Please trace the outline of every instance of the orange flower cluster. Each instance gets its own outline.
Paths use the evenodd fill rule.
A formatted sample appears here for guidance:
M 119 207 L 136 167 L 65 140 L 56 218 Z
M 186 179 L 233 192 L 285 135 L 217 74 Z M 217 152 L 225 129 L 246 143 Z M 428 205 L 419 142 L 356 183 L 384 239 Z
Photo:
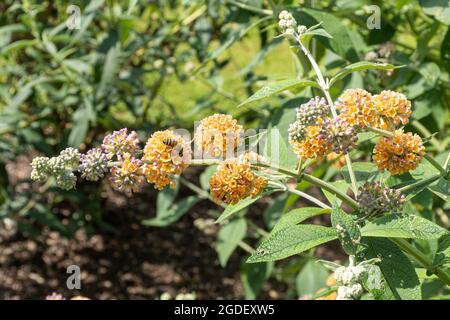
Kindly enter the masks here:
M 257 160 L 261 160 L 261 157 L 255 154 L 246 154 L 232 160 L 227 160 L 219 164 L 216 172 L 210 179 L 210 190 L 212 198 L 217 202 L 223 202 L 229 204 L 235 204 L 240 200 L 250 196 L 255 197 L 262 192 L 267 185 L 267 179 L 257 176 L 252 172 L 250 162 Z
M 373 159 L 380 171 L 383 171 L 387 169 L 393 175 L 401 174 L 414 169 L 418 166 L 421 158 L 424 155 L 425 151 L 421 138 L 417 135 L 410 132 L 405 133 L 400 129 L 395 131 L 393 137 L 384 137 L 379 140 L 375 146 Z
M 297 140 L 289 137 L 289 141 L 294 151 L 299 157 L 304 158 L 309 158 L 316 157 L 320 158 L 326 156 L 331 150 L 331 148 L 324 137 L 321 136 L 322 126 L 319 125 L 315 126 L 307 126 L 305 129 L 305 138 L 301 140 Z
M 170 185 L 172 188 L 176 186 L 175 176 L 179 176 L 188 166 L 191 158 L 191 150 L 189 145 L 181 136 L 176 134 L 172 130 L 156 131 L 148 140 L 145 146 L 142 160 L 146 163 L 144 167 L 144 174 L 148 182 L 154 184 L 157 189 L 162 190 L 166 185 Z
M 378 113 L 375 107 L 373 102 L 372 95 L 365 90 L 361 89 L 348 89 L 340 96 L 339 101 L 336 105 L 336 107 L 340 112 L 340 116 L 345 119 L 350 124 L 357 127 L 364 128 L 370 126 L 377 126 L 379 119 Z
M 143 165 L 142 161 L 133 157 L 128 153 L 122 154 L 122 160 L 119 166 L 114 166 L 111 170 L 111 176 L 110 180 L 114 188 L 120 191 L 122 191 L 129 195 L 133 192 L 138 192 L 143 185 L 145 181 L 143 173 Z
M 220 157 L 225 155 L 228 147 L 232 152 L 238 147 L 242 133 L 242 126 L 237 124 L 237 121 L 229 115 L 221 114 L 215 114 L 202 120 L 196 130 L 194 139 L 198 148 L 208 156 L 216 157 Z
M 392 125 L 406 124 L 409 122 L 409 118 L 411 114 L 411 102 L 407 99 L 405 95 L 394 91 L 386 90 L 373 97 L 373 103 L 375 107 L 378 111 L 382 118 L 379 124 L 379 128 L 388 130 L 392 130 L 394 126 Z
M 388 90 L 382 91 L 380 94 L 373 96 L 368 92 L 362 89 L 347 89 L 341 96 L 336 106 L 340 112 L 340 116 L 346 119 L 348 123 L 360 128 L 373 127 L 393 131 L 398 124 L 407 124 L 411 113 L 411 103 L 404 94 Z

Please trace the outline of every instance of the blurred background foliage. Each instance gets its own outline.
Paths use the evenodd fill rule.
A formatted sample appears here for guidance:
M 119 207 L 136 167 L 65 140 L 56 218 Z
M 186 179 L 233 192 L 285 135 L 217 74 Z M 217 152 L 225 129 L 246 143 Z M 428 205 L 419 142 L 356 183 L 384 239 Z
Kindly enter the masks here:
M 171 127 L 193 129 L 195 122 L 215 112 L 230 113 L 247 127 L 264 128 L 273 125 L 285 130 L 299 101 L 320 93 L 308 89 L 280 93 L 278 97 L 236 108 L 239 104 L 269 81 L 293 78 L 311 78 L 313 73 L 304 57 L 277 35 L 277 14 L 284 9 L 290 9 L 300 23 L 310 26 L 319 22 L 334 37 L 311 40 L 308 44 L 329 78 L 348 64 L 364 60 L 387 62 L 403 67 L 390 72 L 376 70 L 356 72 L 335 84 L 331 92 L 336 99 L 345 88 L 362 88 L 375 93 L 387 89 L 402 91 L 413 101 L 412 123 L 406 128 L 428 138 L 428 149 L 439 155 L 448 149 L 450 116 L 450 4 L 446 1 L 406 0 L 387 1 L 351 0 L 310 1 L 270 0 L 171 0 L 122 0 L 24 1 L 4 0 L 0 5 L 0 219 L 17 222 L 20 231 L 36 236 L 44 225 L 71 237 L 77 229 L 84 227 L 93 232 L 98 228 L 114 228 L 103 223 L 103 189 L 92 183 L 82 183 L 73 192 L 58 190 L 51 185 L 37 186 L 29 182 L 29 160 L 39 154 L 54 155 L 69 145 L 83 150 L 100 144 L 105 133 L 124 127 L 136 130 L 143 141 L 155 130 Z M 149 220 L 148 225 L 163 226 L 176 221 L 196 203 L 192 196 L 176 208 L 170 207 L 177 191 L 164 192 L 158 199 L 159 212 L 166 220 Z M 273 266 L 247 266 L 241 270 L 247 297 L 254 297 Z M 321 273 L 313 277 L 325 282 L 324 270 L 311 267 L 307 259 L 277 273 L 280 278 L 298 275 L 297 279 L 309 278 L 309 273 Z M 264 213 L 266 227 L 270 227 L 281 211 L 293 205 L 293 199 L 283 195 L 273 199 Z M 243 240 L 247 234 L 246 221 L 237 219 L 217 236 L 226 242 L 230 233 Z M 71 4 L 81 8 L 81 29 L 69 30 L 66 25 L 69 15 L 66 8 Z M 239 242 L 218 245 L 220 262 L 223 266 Z M 366 22 L 374 13 L 373 4 L 380 9 L 381 29 L 369 29 Z M 337 171 L 325 165 L 316 167 L 316 174 L 332 177 Z M 311 283 L 309 289 L 297 289 L 299 295 L 312 293 L 323 284 Z M 200 178 L 201 187 L 206 188 L 211 169 Z M 434 206 L 422 195 L 427 206 L 430 210 Z

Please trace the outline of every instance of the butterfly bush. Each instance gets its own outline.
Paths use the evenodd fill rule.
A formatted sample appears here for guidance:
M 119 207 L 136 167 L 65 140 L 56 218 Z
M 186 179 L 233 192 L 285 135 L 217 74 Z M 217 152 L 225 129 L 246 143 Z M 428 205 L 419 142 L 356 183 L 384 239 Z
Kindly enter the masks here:
M 309 28 L 299 25 L 290 12 L 281 11 L 278 24 L 283 36 L 295 43 L 310 61 L 317 75 L 317 84 L 324 96 L 316 96 L 298 106 L 293 120 L 286 132 L 282 132 L 298 159 L 296 171 L 280 166 L 254 151 L 239 152 L 239 147 L 247 142 L 242 136 L 244 128 L 229 114 L 214 114 L 201 120 L 193 136 L 194 150 L 190 140 L 171 129 L 154 132 L 148 138 L 143 149 L 136 132 L 123 128 L 105 136 L 101 145 L 81 154 L 78 149 L 68 148 L 55 157 L 36 157 L 32 162 L 31 179 L 40 183 L 53 182 L 65 191 L 75 188 L 78 179 L 97 181 L 107 177 L 114 188 L 129 195 L 139 191 L 149 183 L 159 190 L 169 187 L 174 188 L 187 168 L 192 165 L 218 165 L 209 180 L 209 199 L 228 208 L 227 216 L 217 221 L 230 219 L 233 206 L 245 199 L 251 199 L 263 195 L 264 191 L 285 191 L 302 197 L 318 205 L 324 213 L 331 214 L 332 226 L 324 231 L 323 226 L 297 224 L 297 219 L 290 218 L 290 224 L 264 236 L 268 237 L 250 256 L 248 263 L 274 261 L 304 251 L 336 237 L 349 257 L 348 266 L 333 265 L 333 276 L 328 286 L 335 288 L 333 293 L 325 295 L 321 299 L 359 299 L 368 292 L 375 292 L 367 279 L 381 278 L 377 264 L 382 260 L 364 255 L 370 247 L 364 241 L 367 234 L 385 237 L 383 233 L 374 233 L 377 225 L 393 219 L 395 223 L 401 223 L 403 208 L 408 194 L 439 179 L 448 183 L 449 171 L 426 154 L 424 143 L 419 135 L 405 131 L 404 126 L 408 124 L 413 105 L 403 93 L 388 90 L 372 93 L 360 88 L 346 89 L 334 101 L 329 93 L 330 81 L 324 78 L 313 57 L 302 41 L 304 36 L 313 35 L 327 36 L 327 32 L 318 25 Z M 439 171 L 439 175 L 420 181 L 394 186 L 381 181 L 365 181 L 358 186 L 349 153 L 359 150 L 358 136 L 363 133 L 372 133 L 376 139 L 371 160 L 380 173 L 387 171 L 390 176 L 404 174 L 416 169 L 424 158 Z M 340 190 L 328 181 L 308 174 L 306 167 L 318 161 L 332 163 L 346 170 L 352 185 L 352 193 Z M 431 262 L 424 261 L 423 254 L 405 240 L 405 231 L 383 245 L 396 248 L 420 259 L 429 272 L 436 274 L 443 282 L 450 284 L 450 277 L 437 266 L 430 270 Z M 333 196 L 329 205 L 295 188 L 288 182 L 294 180 L 298 182 L 305 181 L 326 191 Z M 429 238 L 437 239 L 449 231 L 433 224 Z M 324 232 L 327 240 L 315 242 L 315 237 Z M 200 160 L 193 156 L 197 150 L 201 153 Z M 296 232 L 296 239 L 289 238 L 290 232 Z M 422 219 L 416 216 L 408 219 L 410 228 L 412 219 Z M 423 218 L 422 223 L 433 223 Z M 298 243 L 304 235 L 306 241 Z M 304 227 L 304 232 L 295 231 Z M 291 248 L 303 248 L 296 251 Z

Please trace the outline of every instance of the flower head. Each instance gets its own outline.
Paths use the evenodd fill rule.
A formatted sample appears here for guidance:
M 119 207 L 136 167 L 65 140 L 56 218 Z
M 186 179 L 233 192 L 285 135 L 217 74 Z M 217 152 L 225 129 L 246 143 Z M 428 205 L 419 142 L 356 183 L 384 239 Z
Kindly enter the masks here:
M 219 164 L 216 172 L 210 179 L 210 187 L 211 195 L 214 201 L 235 204 L 240 200 L 249 197 L 255 197 L 264 190 L 267 185 L 267 180 L 254 174 L 251 168 L 249 159 L 254 156 L 248 155 L 242 155 L 239 157 L 231 160 L 227 160 Z
M 64 190 L 70 190 L 75 188 L 77 180 L 77 178 L 74 174 L 71 169 L 65 169 L 65 170 L 61 172 L 57 175 L 55 176 L 56 180 L 56 185 L 60 188 Z
M 379 125 L 380 128 L 385 129 L 391 129 L 395 125 L 403 124 L 403 125 L 408 123 L 411 112 L 411 103 L 404 94 L 388 90 L 384 90 L 380 94 L 373 96 L 373 102 L 380 115 L 382 116 L 383 121 Z
M 393 137 L 384 137 L 379 140 L 375 146 L 373 160 L 381 171 L 388 170 L 392 175 L 401 174 L 416 168 L 425 152 L 425 149 L 421 139 L 417 134 L 413 134 L 409 132 L 405 133 L 401 129 L 395 131 Z
M 234 151 L 237 147 L 241 140 L 242 130 L 242 126 L 237 124 L 237 121 L 229 115 L 221 114 L 215 114 L 202 120 L 196 130 L 194 140 L 198 149 L 214 157 L 225 156 L 227 151 Z
M 147 163 L 144 167 L 144 173 L 149 183 L 153 183 L 157 189 L 161 189 L 168 185 L 172 187 L 176 185 L 175 177 L 180 175 L 188 166 L 191 158 L 191 150 L 189 145 L 182 136 L 178 135 L 172 130 L 156 131 L 148 140 L 145 146 L 144 151 L 143 160 Z
M 50 159 L 47 157 L 38 157 L 34 158 L 31 164 L 32 169 L 31 174 L 31 179 L 42 183 L 46 181 L 47 180 L 50 173 L 49 164 L 48 164 Z
M 305 134 L 307 126 L 316 125 L 322 122 L 323 119 L 327 118 L 330 112 L 330 108 L 326 102 L 324 98 L 316 97 L 309 100 L 308 102 L 301 105 L 297 108 L 296 117 L 296 121 L 290 125 L 289 130 L 289 135 L 292 140 L 300 141 L 305 138 Z
M 104 137 L 102 147 L 105 153 L 110 160 L 115 156 L 120 158 L 127 153 L 133 156 L 139 149 L 139 142 L 136 131 L 131 131 L 128 135 L 127 128 L 123 128 L 108 135 Z
M 325 138 L 321 135 L 322 129 L 322 125 L 316 125 L 314 126 L 307 126 L 305 130 L 305 137 L 301 140 L 296 140 L 295 136 L 289 136 L 289 141 L 295 153 L 300 157 L 304 159 L 316 157 L 320 158 L 325 156 L 331 151 L 331 147 Z
M 368 92 L 362 89 L 348 89 L 340 96 L 339 101 L 336 105 L 336 107 L 340 112 L 340 116 L 345 119 L 351 125 L 356 126 L 362 128 L 369 126 L 376 126 L 379 121 L 379 115 L 373 102 L 372 95 Z
M 367 216 L 373 216 L 382 214 L 388 212 L 398 212 L 405 200 L 404 194 L 403 196 L 400 191 L 387 187 L 383 187 L 380 182 L 366 182 L 363 186 L 359 188 L 359 195 L 358 200 L 359 208 L 360 212 Z
M 67 148 L 61 151 L 59 157 L 64 161 L 66 165 L 74 170 L 78 168 L 81 156 L 80 152 L 77 149 L 70 147 Z
M 284 10 L 280 12 L 279 17 L 279 26 L 283 32 L 290 34 L 294 33 L 297 23 L 295 19 L 292 15 L 292 14 L 285 10 Z
M 143 174 L 143 165 L 142 161 L 133 157 L 130 153 L 126 153 L 122 155 L 122 160 L 120 165 L 116 166 L 111 169 L 111 176 L 110 180 L 114 188 L 120 191 L 124 192 L 129 195 L 133 192 L 138 192 L 143 184 L 145 183 L 145 178 Z
M 320 138 L 324 140 L 327 145 L 330 145 L 331 149 L 334 153 L 341 154 L 345 154 L 347 153 L 356 146 L 357 136 L 355 128 L 347 122 L 346 118 L 336 117 L 332 119 L 327 119 L 323 125 L 320 134 Z
M 81 159 L 81 163 L 78 169 L 81 173 L 81 177 L 87 180 L 92 181 L 97 181 L 102 178 L 103 178 L 105 174 L 108 170 L 108 158 L 101 148 L 96 148 L 89 150 L 86 154 L 82 155 Z

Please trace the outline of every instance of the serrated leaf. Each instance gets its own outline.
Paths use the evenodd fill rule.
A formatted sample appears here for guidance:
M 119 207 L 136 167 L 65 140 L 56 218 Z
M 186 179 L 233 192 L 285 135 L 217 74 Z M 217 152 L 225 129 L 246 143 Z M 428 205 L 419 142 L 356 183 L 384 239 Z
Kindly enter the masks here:
M 370 69 L 375 69 L 390 70 L 402 67 L 400 66 L 395 66 L 391 64 L 383 63 L 379 63 L 367 61 L 361 61 L 349 65 L 345 67 L 332 77 L 330 81 L 330 86 L 331 86 L 336 82 L 342 79 L 353 72 Z
M 326 209 L 314 207 L 306 207 L 304 208 L 300 208 L 294 209 L 282 215 L 278 221 L 275 225 L 271 233 L 274 233 L 282 229 L 296 225 L 311 217 L 330 213 L 332 209 Z
M 362 235 L 365 237 L 386 237 L 407 238 L 430 239 L 437 239 L 444 235 L 449 234 L 447 230 L 434 223 L 433 222 L 419 216 L 410 214 L 389 214 L 391 215 L 384 216 L 366 224 L 361 230 Z
M 238 107 L 257 101 L 264 99 L 287 90 L 308 86 L 319 87 L 314 81 L 306 80 L 290 79 L 276 82 L 266 85 L 259 90 L 254 94 L 247 99 L 245 101 L 238 105 Z
M 249 263 L 269 261 L 275 261 L 297 254 L 337 238 L 335 230 L 327 227 L 316 225 L 296 225 L 282 229 L 277 232 L 272 234 L 262 242 L 255 252 L 251 255 L 247 261 Z
M 361 234 L 360 230 L 358 226 L 355 222 L 350 215 L 346 214 L 339 206 L 335 198 L 333 202 L 333 207 L 331 215 L 331 220 L 332 224 L 335 229 L 342 246 L 345 252 L 349 255 L 355 255 L 357 251 L 361 238 Z
M 367 238 L 362 241 L 366 247 L 364 251 L 365 258 L 380 258 L 381 260 L 378 264 L 386 282 L 396 299 L 415 300 L 420 300 L 422 296 L 420 283 L 414 267 L 408 257 L 404 254 L 400 248 L 388 239 L 378 238 Z
M 247 229 L 247 225 L 246 220 L 242 218 L 238 218 L 231 221 L 227 224 L 223 225 L 219 231 L 216 246 L 216 250 L 218 254 L 220 264 L 223 268 L 225 266 L 229 258 L 234 251 L 237 247 L 240 241 L 245 237 Z
M 194 205 L 201 200 L 201 199 L 196 196 L 190 196 L 180 200 L 180 201 L 172 205 L 168 210 L 161 212 L 161 214 L 154 218 L 150 219 L 143 220 L 142 223 L 143 225 L 157 227 L 165 227 L 175 222 L 179 219 Z

